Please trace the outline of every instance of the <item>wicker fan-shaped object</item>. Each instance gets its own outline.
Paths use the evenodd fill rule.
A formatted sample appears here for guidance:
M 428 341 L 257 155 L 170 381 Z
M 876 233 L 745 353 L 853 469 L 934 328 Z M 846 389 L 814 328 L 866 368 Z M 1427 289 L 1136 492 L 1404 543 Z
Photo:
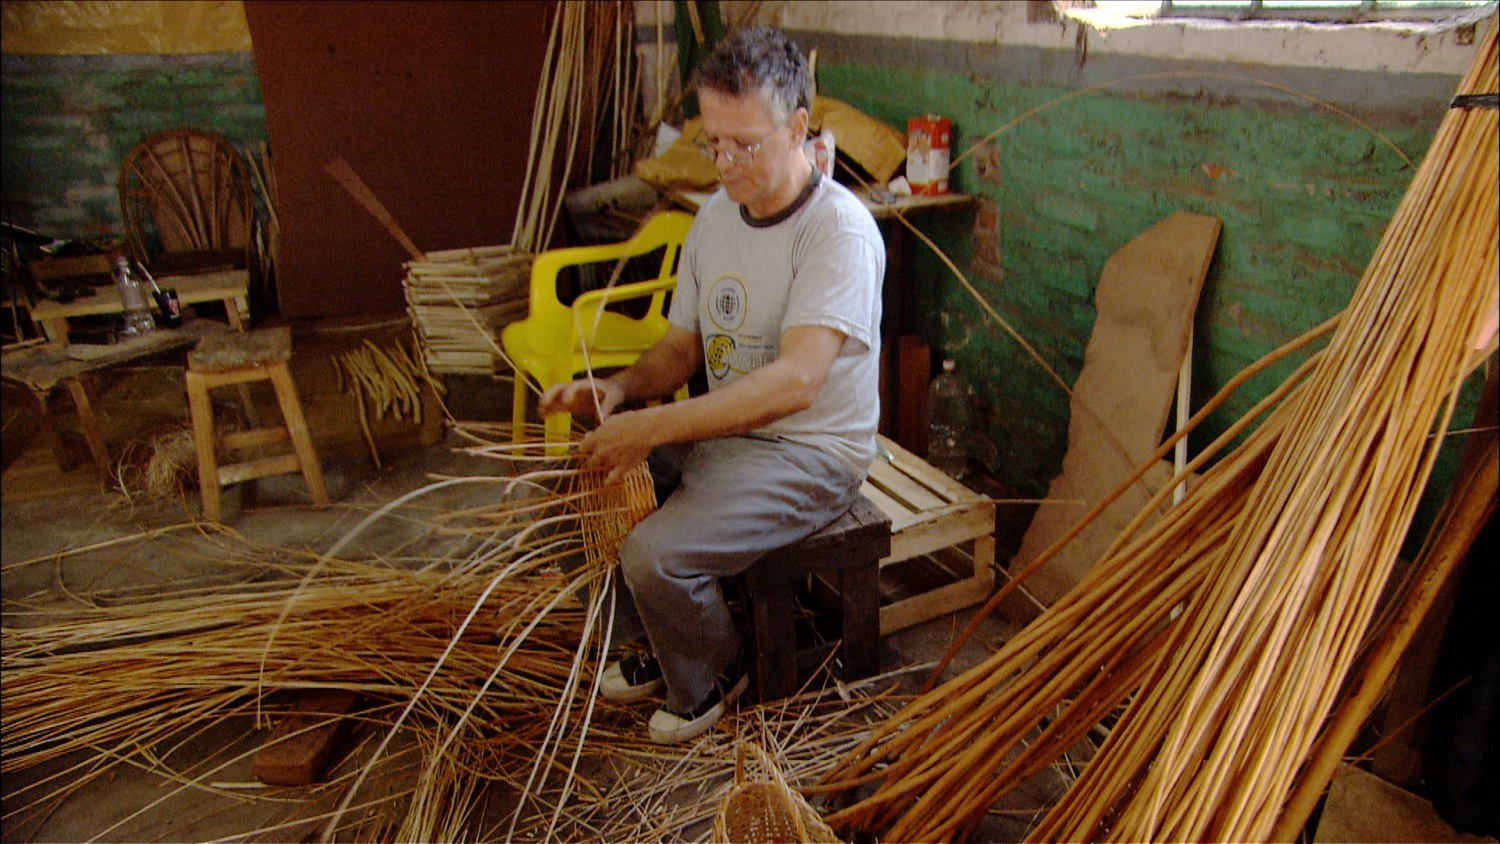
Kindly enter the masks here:
M 759 744 L 741 743 L 736 760 L 736 782 L 720 806 L 713 823 L 714 841 L 720 844 L 771 844 L 775 842 L 815 842 L 833 844 L 842 841 L 827 825 L 800 793 L 792 789 L 764 749 Z M 747 749 L 754 756 L 747 761 Z
M 170 253 L 225 251 L 241 252 L 236 266 L 247 266 L 254 216 L 251 183 L 244 157 L 224 137 L 204 129 L 178 128 L 154 134 L 128 151 L 121 164 L 118 186 L 122 215 L 133 258 L 150 265 L 155 254 L 148 230 L 154 230 L 161 250 Z
M 648 463 L 643 461 L 628 473 L 621 483 L 606 486 L 602 483 L 605 475 L 604 470 L 589 470 L 580 472 L 577 479 L 581 497 L 578 505 L 581 517 L 581 528 L 584 534 L 586 559 L 591 566 L 611 566 L 618 562 L 620 548 L 626 536 L 635 525 L 656 510 L 657 502 Z

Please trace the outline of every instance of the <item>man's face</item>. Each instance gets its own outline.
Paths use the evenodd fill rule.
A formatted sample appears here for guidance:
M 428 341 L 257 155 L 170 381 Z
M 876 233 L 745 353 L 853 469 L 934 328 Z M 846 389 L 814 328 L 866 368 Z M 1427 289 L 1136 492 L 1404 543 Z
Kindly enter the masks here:
M 728 196 L 758 217 L 771 216 L 795 198 L 808 174 L 800 148 L 807 118 L 806 109 L 798 109 L 783 126 L 776 123 L 760 97 L 753 93 L 735 98 L 712 90 L 700 89 L 699 98 L 704 133 L 708 141 L 719 148 L 714 160 L 722 184 Z M 732 152 L 737 160 L 732 162 L 725 150 Z

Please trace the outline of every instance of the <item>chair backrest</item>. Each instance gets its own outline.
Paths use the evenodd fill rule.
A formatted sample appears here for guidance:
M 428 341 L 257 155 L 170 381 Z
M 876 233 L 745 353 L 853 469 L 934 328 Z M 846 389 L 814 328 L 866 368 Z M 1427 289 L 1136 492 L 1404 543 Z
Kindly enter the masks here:
M 583 311 L 585 324 L 600 305 L 646 295 L 653 297 L 649 312 L 663 318 L 666 293 L 675 285 L 680 250 L 693 220 L 693 215 L 679 211 L 663 211 L 655 214 L 628 240 L 612 244 L 558 248 L 536 255 L 532 267 L 529 319 L 556 326 L 560 331 L 559 341 L 570 335 L 576 327 L 570 306 L 562 304 L 558 294 L 558 276 L 567 267 L 606 262 L 621 262 L 661 250 L 663 255 L 653 277 L 586 293 L 578 297 L 571 307 Z
M 244 252 L 242 266 L 248 266 L 254 210 L 247 165 L 238 151 L 219 134 L 191 128 L 178 128 L 152 135 L 132 148 L 122 161 L 118 185 L 122 216 L 130 248 L 136 260 L 148 263 L 157 252 L 176 253 Z

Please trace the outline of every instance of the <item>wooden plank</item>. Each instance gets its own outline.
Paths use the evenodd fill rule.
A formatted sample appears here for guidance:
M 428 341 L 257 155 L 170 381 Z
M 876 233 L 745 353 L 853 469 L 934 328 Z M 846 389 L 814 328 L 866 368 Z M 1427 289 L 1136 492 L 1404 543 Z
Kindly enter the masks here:
M 914 511 L 923 511 L 942 507 L 948 504 L 951 499 L 937 495 L 911 476 L 894 465 L 878 457 L 870 468 L 870 478 L 872 482 Z
M 93 255 L 44 257 L 27 262 L 27 266 L 36 280 L 44 282 L 60 278 L 97 275 L 112 276 L 113 268 L 110 254 L 97 254 Z
M 881 607 L 880 618 L 880 632 L 883 636 L 981 602 L 987 599 L 993 586 L 993 574 L 988 572 L 983 576 L 960 580 Z
M 301 467 L 296 454 L 285 454 L 238 463 L 220 466 L 217 473 L 220 486 L 241 482 L 247 480 L 274 475 L 301 473 Z
M 358 698 L 353 691 L 331 689 L 303 691 L 299 694 L 289 713 L 280 720 L 265 743 L 251 759 L 251 770 L 256 779 L 267 784 L 290 786 L 304 786 L 319 781 L 324 775 L 333 756 L 349 727 L 349 719 L 342 717 L 353 711 Z
M 189 276 L 168 276 L 156 278 L 160 287 L 177 289 L 179 300 L 185 305 L 220 300 L 238 300 L 248 295 L 248 272 L 244 270 L 228 270 Z M 93 294 L 65 303 L 49 300 L 39 301 L 32 310 L 33 318 L 38 321 L 50 321 L 75 316 L 121 313 L 123 309 L 118 289 L 114 284 L 95 288 Z
M 961 485 L 962 484 L 933 467 L 915 454 L 896 443 L 884 437 L 878 437 L 878 444 L 888 452 L 890 465 L 920 482 L 924 486 L 948 502 L 984 500 L 985 497 Z
M 102 478 L 107 479 L 114 468 L 109 450 L 103 441 L 94 407 L 97 401 L 90 374 L 82 374 L 68 379 L 66 383 L 73 398 L 81 429 L 86 443 Z
M 220 435 L 218 442 L 221 449 L 228 450 L 242 449 L 284 442 L 290 440 L 290 434 L 285 426 L 259 428 L 246 431 L 234 431 Z
M 1029 564 L 1145 460 L 1161 442 L 1190 335 L 1197 303 L 1218 239 L 1221 221 L 1212 217 L 1178 211 L 1119 248 L 1106 262 L 1096 294 L 1097 318 L 1085 351 L 1084 365 L 1073 388 L 1067 450 L 1060 475 L 1050 483 L 1047 499 L 1082 503 L 1039 508 L 1011 565 L 1016 569 Z M 1136 484 L 1099 518 L 1028 579 L 1028 586 L 1048 605 L 1074 586 L 1157 488 L 1148 482 Z
M 34 389 L 46 390 L 71 377 L 195 344 L 208 335 L 226 331 L 224 324 L 206 320 L 190 319 L 180 328 L 159 330 L 114 344 L 93 346 L 82 344 L 69 345 L 51 344 L 8 351 L 0 360 L 0 372 L 6 380 L 26 385 Z
M 932 519 L 917 523 L 893 535 L 890 555 L 881 563 L 893 562 L 921 555 L 975 538 L 992 535 L 994 528 L 994 508 L 971 505 L 964 509 L 953 512 L 943 519 Z
M 437 262 L 462 261 L 472 260 L 476 258 L 514 257 L 519 258 L 530 258 L 530 253 L 521 250 L 510 244 L 482 247 L 472 247 L 430 251 L 425 254 L 425 261 L 414 261 L 409 263 L 415 264 Z
M 291 333 L 289 327 L 281 326 L 244 333 L 223 333 L 205 337 L 188 355 L 189 368 L 205 375 L 205 380 L 211 388 L 224 384 L 235 383 L 243 368 L 251 367 L 251 378 L 264 378 L 265 374 L 259 368 L 261 364 L 289 360 L 292 348 Z
M 861 487 L 861 493 L 876 504 L 891 520 L 893 534 L 898 533 L 917 523 L 919 516 L 903 504 L 890 496 L 878 487 L 867 481 Z
M 993 590 L 995 573 L 992 567 L 994 555 L 994 538 L 987 534 L 974 539 L 971 553 L 958 546 L 950 546 L 887 566 L 883 560 L 880 577 L 884 599 L 881 610 L 881 636 L 987 600 Z M 945 582 L 935 586 L 929 585 L 917 594 L 906 594 L 911 590 L 901 588 L 912 579 L 913 566 L 929 577 L 937 571 Z

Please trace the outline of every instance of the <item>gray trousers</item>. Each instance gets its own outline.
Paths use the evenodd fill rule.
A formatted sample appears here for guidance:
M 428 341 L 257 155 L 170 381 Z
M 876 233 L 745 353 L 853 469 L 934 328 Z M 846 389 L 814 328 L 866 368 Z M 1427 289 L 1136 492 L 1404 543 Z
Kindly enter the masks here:
M 717 675 L 741 656 L 742 641 L 726 606 L 719 578 L 739 574 L 764 555 L 807 536 L 835 520 L 854 504 L 863 478 L 837 458 L 806 445 L 750 436 L 717 438 L 692 445 L 680 462 L 680 483 L 662 499 L 658 510 L 634 527 L 621 549 L 621 573 L 653 651 L 661 663 L 667 687 L 666 706 L 681 711 L 692 709 L 707 696 Z M 668 452 L 653 456 L 652 473 L 670 486 L 674 462 Z

